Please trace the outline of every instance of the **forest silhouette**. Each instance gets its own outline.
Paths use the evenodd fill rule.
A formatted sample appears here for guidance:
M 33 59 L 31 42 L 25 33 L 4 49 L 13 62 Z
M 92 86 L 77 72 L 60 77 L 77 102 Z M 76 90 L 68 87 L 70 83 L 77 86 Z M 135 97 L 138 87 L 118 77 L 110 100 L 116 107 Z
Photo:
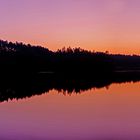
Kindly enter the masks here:
M 28 73 L 32 74 L 39 73 L 51 73 L 67 75 L 67 76 L 72 75 L 76 76 L 77 75 L 83 75 L 91 73 L 96 75 L 96 73 L 98 73 L 102 74 L 102 72 L 107 73 L 111 72 L 113 69 L 113 61 L 109 55 L 105 53 L 97 52 L 93 52 L 81 49 L 82 48 L 73 48 L 75 49 L 70 48 L 59 50 L 55 52 L 53 52 L 47 49 L 40 46 L 31 46 L 30 44 L 26 45 L 22 43 L 14 43 L 0 40 L 0 58 L 1 72 L 3 73 L 7 72 L 8 73 L 17 74 L 21 73 L 23 74 Z
M 107 52 L 103 53 L 103 52 L 88 51 L 80 48 L 64 48 L 55 52 L 49 50 L 49 49 L 41 47 L 42 46 L 33 46 L 29 44 L 25 45 L 26 44 L 16 42 L 16 43 L 0 40 L 0 65 L 1 67 L 0 72 L 3 73 L 16 74 L 20 74 L 22 75 L 28 73 L 32 74 L 41 73 L 49 73 L 62 74 L 68 76 L 73 76 L 71 75 L 77 76 L 82 74 L 82 76 L 90 74 L 90 75 L 97 76 L 97 74 L 102 76 L 108 74 L 115 71 L 134 70 L 139 70 L 140 68 L 140 56 L 136 55 L 130 55 L 110 54 Z
M 14 43 L 6 41 L 0 40 L 0 93 L 0 102 L 5 101 L 9 99 L 18 99 L 28 97 L 35 95 L 39 95 L 43 93 L 46 93 L 53 89 L 69 94 L 74 93 L 80 93 L 83 91 L 94 88 L 100 88 L 109 86 L 112 83 L 118 83 L 134 81 L 133 82 L 140 80 L 140 56 L 136 55 L 109 54 L 108 52 L 103 53 L 103 52 L 88 51 L 80 48 L 64 48 L 55 52 L 49 50 L 40 46 L 33 46 L 29 44 L 17 43 L 19 42 Z

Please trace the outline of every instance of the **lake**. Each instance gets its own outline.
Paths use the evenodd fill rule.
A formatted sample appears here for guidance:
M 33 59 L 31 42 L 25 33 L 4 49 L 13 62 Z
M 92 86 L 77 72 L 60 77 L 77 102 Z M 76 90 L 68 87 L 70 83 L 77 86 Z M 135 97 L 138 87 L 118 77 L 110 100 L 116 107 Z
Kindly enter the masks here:
M 140 82 L 130 83 L 115 84 L 115 83 L 103 88 L 98 89 L 94 88 L 80 93 L 74 93 L 70 94 L 59 92 L 55 90 L 51 90 L 47 93 L 40 95 L 36 95 L 29 98 L 22 99 L 16 100 L 16 99 L 5 101 L 0 103 L 0 113 L 1 111 L 0 120 L 0 139 L 3 140 L 67 140 L 140 140 Z

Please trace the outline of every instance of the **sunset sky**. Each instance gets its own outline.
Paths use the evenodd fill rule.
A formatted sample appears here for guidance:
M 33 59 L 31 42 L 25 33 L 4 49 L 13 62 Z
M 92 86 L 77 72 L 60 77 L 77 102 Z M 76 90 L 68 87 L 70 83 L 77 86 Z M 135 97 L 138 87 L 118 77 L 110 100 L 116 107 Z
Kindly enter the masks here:
M 36 45 L 41 45 L 48 48 L 52 50 L 56 50 L 63 47 L 79 47 L 90 50 L 104 51 L 108 51 L 111 53 L 115 53 L 140 54 L 140 0 L 0 0 L 0 38 L 4 40 L 24 42 L 25 43 L 30 43 Z

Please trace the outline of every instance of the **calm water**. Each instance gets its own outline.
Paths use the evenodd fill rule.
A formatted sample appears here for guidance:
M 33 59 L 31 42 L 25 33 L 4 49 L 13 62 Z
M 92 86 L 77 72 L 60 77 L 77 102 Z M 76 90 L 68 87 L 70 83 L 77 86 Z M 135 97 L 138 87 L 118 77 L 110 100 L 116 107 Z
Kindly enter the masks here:
M 67 140 L 140 140 L 140 83 L 126 83 L 124 84 L 112 84 L 109 88 L 95 89 L 89 90 L 80 94 L 65 95 L 56 91 L 51 91 L 48 93 L 43 95 L 16 101 L 16 100 L 5 102 L 0 103 L 0 113 L 1 111 L 0 120 L 0 139 L 3 140 Z

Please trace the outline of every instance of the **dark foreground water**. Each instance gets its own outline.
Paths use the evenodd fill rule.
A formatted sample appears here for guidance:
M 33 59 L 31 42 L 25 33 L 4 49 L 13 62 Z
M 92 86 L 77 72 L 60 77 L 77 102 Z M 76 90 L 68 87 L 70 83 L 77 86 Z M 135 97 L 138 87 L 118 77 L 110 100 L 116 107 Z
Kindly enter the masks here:
M 72 93 L 71 95 L 53 90 L 49 91 L 47 94 L 43 94 L 39 96 L 33 96 L 33 97 L 20 100 L 5 101 L 0 104 L 0 140 L 140 140 L 140 83 L 138 82 L 136 83 L 113 84 L 108 87 L 106 87 L 99 89 L 93 89 L 86 91 L 80 93 L 82 94 L 78 94 Z

